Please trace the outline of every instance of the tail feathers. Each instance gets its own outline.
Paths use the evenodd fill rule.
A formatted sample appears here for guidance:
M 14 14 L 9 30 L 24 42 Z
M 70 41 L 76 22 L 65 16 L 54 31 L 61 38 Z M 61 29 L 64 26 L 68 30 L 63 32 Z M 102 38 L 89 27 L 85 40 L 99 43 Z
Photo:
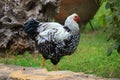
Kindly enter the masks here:
M 25 21 L 24 28 L 27 33 L 28 32 L 29 32 L 35 29 L 39 26 L 39 22 L 33 19 L 30 20 L 26 22 Z
M 35 39 L 35 38 L 37 34 L 37 27 L 39 27 L 39 22 L 33 19 L 29 20 L 24 24 L 24 29 L 27 34 L 33 39 Z

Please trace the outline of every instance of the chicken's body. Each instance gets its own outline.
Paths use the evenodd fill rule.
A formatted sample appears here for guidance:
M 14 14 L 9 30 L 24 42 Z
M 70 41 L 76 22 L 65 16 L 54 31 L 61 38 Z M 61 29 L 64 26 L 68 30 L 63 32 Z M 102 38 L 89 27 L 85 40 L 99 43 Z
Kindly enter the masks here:
M 37 41 L 37 47 L 39 51 L 43 56 L 46 59 L 50 59 L 53 64 L 56 65 L 58 63 L 62 56 L 69 55 L 73 53 L 76 49 L 79 41 L 79 33 L 74 35 L 73 36 L 70 32 L 70 30 L 69 30 L 65 27 L 62 26 L 62 25 L 55 23 L 45 23 L 40 25 L 42 26 L 38 28 L 39 36 L 38 34 Z M 56 26 L 55 27 L 51 25 L 56 24 Z M 53 27 L 50 27 L 51 26 Z
M 36 41 L 36 46 L 39 51 L 45 59 L 50 59 L 53 64 L 56 65 L 57 65 L 57 64 L 63 56 L 73 54 L 76 49 L 79 42 L 80 34 L 79 27 L 76 21 L 74 20 L 76 19 L 71 19 L 75 17 L 74 16 L 78 16 L 77 14 L 73 14 L 73 15 L 72 14 L 70 18 L 70 16 L 66 19 L 65 24 L 64 26 L 58 23 L 54 22 L 50 22 L 40 23 L 34 20 L 31 20 L 25 23 L 24 28 L 25 26 L 25 30 L 31 37 L 33 39 Z M 37 25 L 34 25 L 35 24 Z

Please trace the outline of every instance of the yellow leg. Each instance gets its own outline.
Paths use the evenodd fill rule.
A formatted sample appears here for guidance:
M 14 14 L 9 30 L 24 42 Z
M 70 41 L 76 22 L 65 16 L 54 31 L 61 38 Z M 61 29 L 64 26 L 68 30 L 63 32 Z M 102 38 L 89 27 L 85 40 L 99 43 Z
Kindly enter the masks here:
M 58 66 L 56 65 L 54 65 L 54 70 L 57 71 L 58 70 Z
M 45 60 L 42 56 L 42 61 L 41 66 L 44 67 L 45 67 Z

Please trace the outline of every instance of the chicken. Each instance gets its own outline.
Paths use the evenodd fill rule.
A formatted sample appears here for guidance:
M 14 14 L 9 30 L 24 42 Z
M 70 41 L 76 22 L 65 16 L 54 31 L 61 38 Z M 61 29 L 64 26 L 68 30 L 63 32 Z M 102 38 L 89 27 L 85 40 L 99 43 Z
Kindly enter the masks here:
M 51 61 L 54 65 L 54 70 L 57 70 L 57 65 L 61 58 L 66 55 L 70 55 L 74 53 L 74 52 L 77 48 L 79 41 L 80 37 L 80 33 L 79 26 L 77 22 L 80 20 L 79 16 L 75 13 L 71 15 L 67 17 L 67 18 L 64 25 L 62 25 L 56 22 L 39 22 L 33 19 L 31 20 L 27 20 L 29 21 L 25 22 L 24 27 L 25 32 L 34 40 L 35 40 L 36 44 L 36 46 L 38 50 L 42 55 L 43 56 L 42 65 L 43 66 L 45 65 L 44 62 L 46 59 L 50 59 Z

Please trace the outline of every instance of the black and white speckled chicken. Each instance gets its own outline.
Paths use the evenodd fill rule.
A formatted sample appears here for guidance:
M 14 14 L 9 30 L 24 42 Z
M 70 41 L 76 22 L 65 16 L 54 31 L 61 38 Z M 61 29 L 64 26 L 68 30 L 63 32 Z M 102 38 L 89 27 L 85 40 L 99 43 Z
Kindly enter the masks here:
M 38 49 L 41 54 L 42 54 L 43 58 L 42 62 L 42 66 L 44 66 L 44 62 L 46 59 L 50 59 L 51 61 L 54 65 L 54 69 L 57 70 L 57 65 L 61 58 L 66 55 L 71 55 L 77 48 L 79 41 L 80 37 L 80 33 L 79 26 L 77 23 L 78 22 L 80 18 L 79 17 L 76 13 L 75 13 L 71 15 L 67 17 L 67 18 L 64 25 L 58 24 L 60 23 L 52 22 L 39 22 L 33 19 L 28 21 L 24 24 L 24 28 L 26 32 L 34 41 L 35 39 L 37 49 Z

